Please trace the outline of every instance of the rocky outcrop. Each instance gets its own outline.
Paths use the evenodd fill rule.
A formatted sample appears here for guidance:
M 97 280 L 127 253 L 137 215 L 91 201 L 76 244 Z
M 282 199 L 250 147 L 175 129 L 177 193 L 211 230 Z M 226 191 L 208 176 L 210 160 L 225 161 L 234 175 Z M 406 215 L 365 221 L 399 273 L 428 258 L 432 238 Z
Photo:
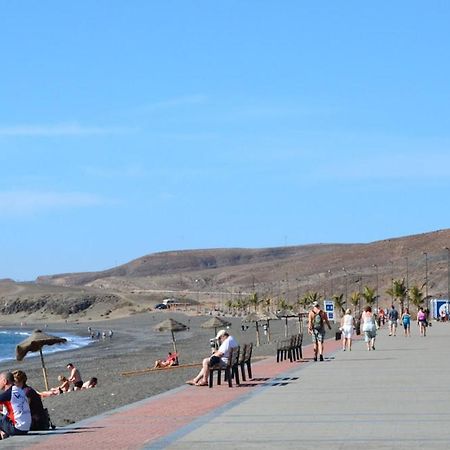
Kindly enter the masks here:
M 46 314 L 57 315 L 65 317 L 82 312 L 95 305 L 102 304 L 106 307 L 113 309 L 120 307 L 122 302 L 118 296 L 110 294 L 100 295 L 91 294 L 79 296 L 74 295 L 54 294 L 43 294 L 45 295 L 32 296 L 0 297 L 0 313 L 6 315 L 21 313 L 31 313 L 41 312 Z

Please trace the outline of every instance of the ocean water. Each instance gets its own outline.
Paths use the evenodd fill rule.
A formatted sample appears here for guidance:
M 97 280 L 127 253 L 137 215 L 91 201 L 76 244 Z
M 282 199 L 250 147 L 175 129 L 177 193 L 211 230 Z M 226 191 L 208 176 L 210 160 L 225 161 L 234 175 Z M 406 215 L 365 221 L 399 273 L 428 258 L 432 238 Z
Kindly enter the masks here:
M 15 350 L 17 345 L 28 337 L 31 333 L 20 330 L 0 330 L 0 361 L 13 360 L 15 359 Z M 77 336 L 65 333 L 55 333 L 58 337 L 63 337 L 67 339 L 67 343 L 63 344 L 58 344 L 50 346 L 43 346 L 43 352 L 44 355 L 60 351 L 70 350 L 80 348 L 88 345 L 93 342 L 90 338 Z M 39 356 L 39 352 L 27 353 L 26 358 L 37 356 Z M 49 334 L 53 334 L 50 331 Z

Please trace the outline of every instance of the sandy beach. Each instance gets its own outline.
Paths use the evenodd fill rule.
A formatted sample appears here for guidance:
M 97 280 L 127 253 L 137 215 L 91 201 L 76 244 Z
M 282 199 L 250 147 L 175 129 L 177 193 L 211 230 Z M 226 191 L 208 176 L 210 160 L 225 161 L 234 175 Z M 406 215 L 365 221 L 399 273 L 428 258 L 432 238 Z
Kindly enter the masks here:
M 77 323 L 49 323 L 46 332 L 57 335 L 61 331 L 88 337 L 88 327 L 100 331 L 112 329 L 114 334 L 112 339 L 94 341 L 92 345 L 81 349 L 54 353 L 45 356 L 50 386 L 58 386 L 57 378 L 59 374 L 67 375 L 66 363 L 72 362 L 78 367 L 84 380 L 96 376 L 99 381 L 98 388 L 73 392 L 44 399 L 44 406 L 48 408 L 52 421 L 60 427 L 160 393 L 179 386 L 198 372 L 199 367 L 190 367 L 150 372 L 135 376 L 122 376 L 123 372 L 151 367 L 156 359 L 164 358 L 168 351 L 172 351 L 172 342 L 170 333 L 160 333 L 153 331 L 153 327 L 166 318 L 171 317 L 189 326 L 189 331 L 176 333 L 177 345 L 181 364 L 189 364 L 198 363 L 210 353 L 209 339 L 214 336 L 214 329 L 201 329 L 201 324 L 207 321 L 211 316 L 186 315 L 181 313 L 163 311 L 137 314 L 118 319 Z M 39 357 L 26 357 L 22 362 L 6 361 L 0 364 L 0 370 L 10 370 L 18 368 L 27 372 L 30 385 L 39 390 L 44 390 L 44 381 Z M 261 346 L 254 349 L 255 358 L 276 354 L 276 340 L 284 337 L 284 320 L 270 321 L 271 337 L 272 343 L 268 344 L 261 328 Z M 256 341 L 255 325 L 250 323 L 247 331 L 241 331 L 241 318 L 228 318 L 232 322 L 231 333 L 241 344 Z M 299 328 L 298 319 L 289 319 L 289 334 L 297 333 Z M 27 329 L 42 328 L 42 324 L 27 324 Z M 305 342 L 309 343 L 308 335 Z

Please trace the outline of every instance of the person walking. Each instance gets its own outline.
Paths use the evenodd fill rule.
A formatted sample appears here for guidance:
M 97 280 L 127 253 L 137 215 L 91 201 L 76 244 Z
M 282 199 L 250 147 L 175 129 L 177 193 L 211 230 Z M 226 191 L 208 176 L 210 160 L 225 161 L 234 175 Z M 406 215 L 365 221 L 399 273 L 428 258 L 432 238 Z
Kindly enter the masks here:
M 397 324 L 398 324 L 399 314 L 394 305 L 392 304 L 391 308 L 388 314 L 389 324 L 389 336 L 396 336 Z
M 312 337 L 312 341 L 314 345 L 314 361 L 318 361 L 318 355 L 320 361 L 324 361 L 323 354 L 324 347 L 325 329 L 325 323 L 331 331 L 331 326 L 328 319 L 327 315 L 320 307 L 319 303 L 315 301 L 311 310 L 308 315 L 308 332 Z
M 410 316 L 408 308 L 405 308 L 403 313 L 401 319 L 403 325 L 404 331 L 404 336 L 406 337 L 410 337 L 410 328 L 411 316 Z
M 417 322 L 419 327 L 420 335 L 421 336 L 425 337 L 426 336 L 427 318 L 426 314 L 423 308 L 424 307 L 420 307 L 417 316 Z
M 352 338 L 354 327 L 354 319 L 351 314 L 351 310 L 347 309 L 344 316 L 342 317 L 341 322 L 342 338 L 343 350 L 344 352 L 347 348 L 350 352 L 352 348 Z
M 366 306 L 361 316 L 361 322 L 362 330 L 365 335 L 365 341 L 367 345 L 367 351 L 375 350 L 376 328 L 376 322 L 375 317 L 372 312 L 371 306 Z

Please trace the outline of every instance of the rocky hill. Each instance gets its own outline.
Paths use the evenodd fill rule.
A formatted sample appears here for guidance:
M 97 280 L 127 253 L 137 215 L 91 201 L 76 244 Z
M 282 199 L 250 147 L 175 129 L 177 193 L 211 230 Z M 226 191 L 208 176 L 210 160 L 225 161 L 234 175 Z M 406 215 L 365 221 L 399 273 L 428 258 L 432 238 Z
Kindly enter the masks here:
M 336 293 L 361 289 L 363 285 L 377 286 L 382 298 L 393 279 L 405 278 L 409 285 L 417 284 L 421 286 L 428 280 L 428 292 L 430 296 L 447 296 L 447 285 L 448 251 L 444 248 L 450 246 L 450 229 L 427 233 L 364 244 L 322 244 L 262 249 L 216 249 L 166 252 L 147 255 L 120 266 L 101 272 L 63 274 L 38 277 L 37 284 L 70 287 L 79 286 L 132 294 L 146 294 L 176 295 L 202 300 L 214 300 L 229 295 L 244 295 L 255 291 L 273 296 L 282 296 L 292 300 L 307 291 L 317 291 L 326 296 Z
M 166 297 L 176 297 L 182 302 L 223 306 L 227 300 L 256 293 L 261 297 L 280 298 L 293 302 L 308 291 L 318 292 L 323 297 L 344 293 L 348 296 L 355 291 L 361 291 L 367 284 L 378 291 L 383 306 L 391 301 L 385 291 L 392 285 L 392 279 L 404 278 L 408 285 L 424 286 L 430 297 L 446 297 L 449 286 L 449 265 L 450 229 L 417 235 L 390 239 L 364 244 L 322 244 L 262 249 L 216 249 L 166 252 L 147 255 L 117 267 L 98 272 L 74 273 L 41 276 L 33 283 L 16 283 L 8 279 L 0 280 L 0 314 L 26 318 L 31 315 L 36 320 L 59 317 L 80 320 L 107 318 L 147 310 Z

